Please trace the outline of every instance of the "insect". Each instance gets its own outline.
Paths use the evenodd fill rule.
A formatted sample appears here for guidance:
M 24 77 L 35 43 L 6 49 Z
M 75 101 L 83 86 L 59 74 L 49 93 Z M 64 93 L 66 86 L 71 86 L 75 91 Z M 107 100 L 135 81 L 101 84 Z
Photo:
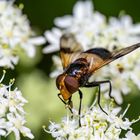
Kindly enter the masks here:
M 63 67 L 63 73 L 58 76 L 56 80 L 56 85 L 60 92 L 58 96 L 65 105 L 68 106 L 69 110 L 72 112 L 73 105 L 72 100 L 72 96 L 77 90 L 79 93 L 80 98 L 79 111 L 79 124 L 81 127 L 80 117 L 81 113 L 82 95 L 82 91 L 78 88 L 83 87 L 97 87 L 99 88 L 98 95 L 98 104 L 100 108 L 103 112 L 107 114 L 102 108 L 100 104 L 100 85 L 106 83 L 110 84 L 109 85 L 109 94 L 110 98 L 112 98 L 111 93 L 111 83 L 109 80 L 101 81 L 96 81 L 90 82 L 88 81 L 91 75 L 92 75 L 99 69 L 117 59 L 131 52 L 140 47 L 140 43 L 131 46 L 118 50 L 111 52 L 106 49 L 102 48 L 93 48 L 86 51 L 83 51 L 81 44 L 77 41 L 74 35 L 70 33 L 69 33 L 62 35 L 62 36 L 60 40 L 60 55 Z

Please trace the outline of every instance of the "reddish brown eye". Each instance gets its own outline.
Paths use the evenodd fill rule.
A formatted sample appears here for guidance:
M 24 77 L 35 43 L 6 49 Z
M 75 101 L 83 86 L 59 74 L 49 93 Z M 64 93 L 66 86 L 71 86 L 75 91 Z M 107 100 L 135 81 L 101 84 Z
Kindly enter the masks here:
M 77 79 L 71 76 L 66 76 L 65 81 L 65 85 L 67 89 L 70 93 L 73 93 L 77 91 L 79 87 L 79 85 Z
M 56 85 L 58 89 L 61 87 L 59 86 L 62 81 L 62 80 L 64 76 L 62 74 L 60 75 L 56 78 Z

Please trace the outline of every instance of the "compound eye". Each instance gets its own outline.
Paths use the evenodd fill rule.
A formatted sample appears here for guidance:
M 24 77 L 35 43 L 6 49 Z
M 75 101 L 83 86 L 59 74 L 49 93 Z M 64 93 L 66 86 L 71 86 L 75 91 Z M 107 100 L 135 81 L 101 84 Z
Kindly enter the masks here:
M 60 83 L 63 81 L 61 80 L 65 77 L 63 75 L 59 75 L 56 79 L 56 85 L 59 90 L 60 90 Z
M 76 92 L 78 90 L 79 86 L 78 80 L 74 77 L 70 76 L 66 76 L 65 81 L 64 79 L 65 85 L 66 87 L 69 92 L 72 93 Z

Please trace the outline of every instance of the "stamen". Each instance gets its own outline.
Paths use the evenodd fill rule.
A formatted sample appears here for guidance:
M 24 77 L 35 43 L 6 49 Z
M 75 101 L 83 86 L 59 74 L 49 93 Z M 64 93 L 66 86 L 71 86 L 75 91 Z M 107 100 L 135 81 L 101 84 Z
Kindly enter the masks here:
M 44 125 L 41 127 L 45 130 L 44 131 L 51 134 L 51 132 L 47 130 L 45 125 Z M 51 122 L 50 121 L 50 123 L 51 123 Z
M 124 117 L 130 106 L 130 104 L 128 104 L 126 109 L 125 110 L 122 115 L 122 117 Z
M 140 120 L 140 116 L 139 115 L 138 119 L 134 120 L 132 120 L 132 123 L 135 123 L 139 121 Z
M 0 84 L 2 82 L 5 76 L 6 72 L 6 70 L 3 70 L 3 74 L 0 80 Z
M 11 88 L 15 81 L 14 77 L 13 79 L 10 79 L 9 85 L 6 87 L 9 88 L 9 93 L 11 90 Z

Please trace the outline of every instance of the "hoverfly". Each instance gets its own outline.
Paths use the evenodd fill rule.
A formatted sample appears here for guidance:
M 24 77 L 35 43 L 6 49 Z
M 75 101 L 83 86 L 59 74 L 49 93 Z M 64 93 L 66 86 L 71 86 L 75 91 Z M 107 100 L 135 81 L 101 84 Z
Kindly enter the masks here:
M 109 85 L 109 95 L 112 99 L 111 92 L 111 84 L 110 80 L 100 81 L 96 81 L 90 82 L 88 81 L 91 75 L 93 74 L 99 69 L 104 66 L 121 57 L 131 52 L 140 47 L 140 43 L 118 50 L 111 52 L 106 49 L 102 48 L 93 48 L 86 51 L 83 51 L 81 44 L 78 42 L 73 34 L 68 33 L 63 35 L 62 36 L 60 40 L 60 55 L 63 67 L 63 73 L 58 76 L 56 80 L 56 85 L 60 92 L 58 96 L 64 104 L 68 106 L 69 110 L 72 112 L 73 105 L 72 102 L 72 96 L 77 90 L 79 93 L 80 98 L 79 111 L 79 124 L 81 127 L 80 117 L 81 111 L 82 95 L 82 91 L 78 88 L 83 87 L 97 87 L 99 88 L 98 95 L 98 104 L 100 108 L 103 112 L 107 114 L 102 108 L 100 104 L 100 85 L 106 83 L 110 84 Z

